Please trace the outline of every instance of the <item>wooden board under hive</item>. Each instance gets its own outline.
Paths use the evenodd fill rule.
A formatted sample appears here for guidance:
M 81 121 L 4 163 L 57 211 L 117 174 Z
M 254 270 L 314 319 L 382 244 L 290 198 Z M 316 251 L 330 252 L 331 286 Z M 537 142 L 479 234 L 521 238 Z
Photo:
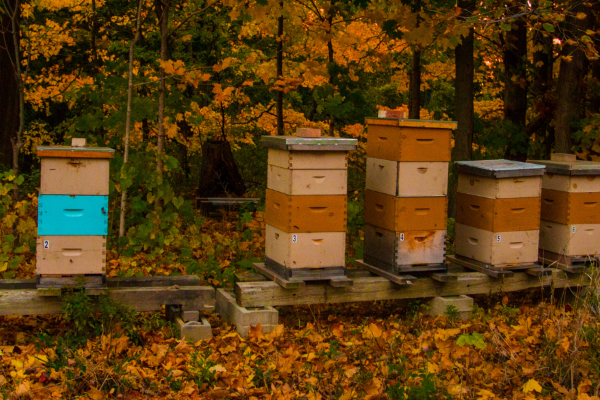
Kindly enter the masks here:
M 367 144 L 367 156 L 370 157 L 394 161 L 433 162 L 449 162 L 451 158 L 451 131 L 456 128 L 456 122 L 408 120 L 368 118 L 365 121 L 368 127 Z
M 434 269 L 438 271 L 445 260 L 447 230 L 416 231 L 396 232 L 367 224 L 364 229 L 365 241 L 364 254 L 366 262 L 377 267 L 398 273 L 402 272 Z
M 374 225 L 388 230 L 397 232 L 406 231 L 429 230 L 445 230 L 447 223 L 447 199 L 445 196 L 431 197 L 397 197 L 369 190 L 365 190 L 364 199 L 364 217 L 365 223 Z
M 366 185 L 366 189 L 398 197 L 413 197 L 446 196 L 448 183 L 448 162 L 400 162 L 367 157 Z

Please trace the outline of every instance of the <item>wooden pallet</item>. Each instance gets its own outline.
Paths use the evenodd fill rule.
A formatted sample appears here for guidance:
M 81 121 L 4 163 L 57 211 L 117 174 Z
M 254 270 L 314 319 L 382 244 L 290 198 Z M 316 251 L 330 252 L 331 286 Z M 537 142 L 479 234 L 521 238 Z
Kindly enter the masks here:
M 288 289 L 297 289 L 305 286 L 307 281 L 317 281 L 326 282 L 333 287 L 347 287 L 352 286 L 353 280 L 344 275 L 336 275 L 332 276 L 328 274 L 323 274 L 318 270 L 314 270 L 312 276 L 309 270 L 297 277 L 287 278 L 282 276 L 266 266 L 264 263 L 253 263 L 253 268 L 258 272 L 282 287 Z
M 584 256 L 567 256 L 540 249 L 539 252 L 539 262 L 549 267 L 558 268 L 570 273 L 579 274 L 585 270 L 587 263 L 598 262 L 599 258 L 598 257 Z
M 379 269 L 387 271 L 399 275 L 405 273 L 430 272 L 447 272 L 447 266 L 445 263 L 437 264 L 403 265 L 394 266 L 389 263 L 379 260 L 371 256 L 364 254 L 364 262 L 369 264 Z
M 397 285 L 410 285 L 418 279 L 411 275 L 398 275 L 383 269 L 377 267 L 367 263 L 362 260 L 357 260 L 356 263 L 357 266 L 391 281 Z
M 551 274 L 551 271 L 536 263 L 529 263 L 505 265 L 491 265 L 461 256 L 451 255 L 446 257 L 450 262 L 468 269 L 484 273 L 494 278 L 499 278 L 512 277 L 515 272 L 524 272 L 532 276 L 541 277 L 546 276 Z
M 95 295 L 102 294 L 105 290 L 107 288 L 105 275 L 89 275 L 67 276 L 53 276 L 39 275 L 36 277 L 37 285 L 36 285 L 39 295 L 44 296 L 60 296 L 63 290 L 68 289 L 74 289 L 79 288 L 84 290 L 89 294 Z

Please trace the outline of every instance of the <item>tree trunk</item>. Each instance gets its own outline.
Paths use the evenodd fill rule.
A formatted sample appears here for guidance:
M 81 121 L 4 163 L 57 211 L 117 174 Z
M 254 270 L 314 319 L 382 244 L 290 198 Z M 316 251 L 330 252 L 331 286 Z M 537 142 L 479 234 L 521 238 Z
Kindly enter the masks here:
M 505 158 L 514 160 L 523 161 L 527 160 L 527 152 L 529 145 L 529 139 L 526 134 L 527 88 L 527 81 L 525 64 L 527 55 L 527 27 L 524 19 L 520 19 L 515 22 L 516 28 L 506 33 L 504 41 L 504 51 L 503 53 L 505 74 L 504 85 L 505 83 L 504 96 L 504 119 L 507 123 L 508 135 L 508 142 L 505 154 Z
M 140 34 L 142 0 L 138 0 L 136 19 L 136 33 L 130 45 L 129 51 L 128 90 L 126 112 L 125 132 L 124 155 L 123 167 L 121 173 L 124 174 L 124 167 L 128 164 L 129 144 L 132 106 L 133 86 L 133 71 L 134 49 L 136 44 L 140 37 L 141 33 Z M 123 237 L 125 230 L 125 214 L 126 210 L 127 188 L 121 186 L 120 222 L 119 225 L 119 237 Z
M 559 76 L 557 86 L 557 97 L 559 100 L 557 105 L 555 121 L 555 151 L 558 153 L 572 153 L 572 123 L 578 122 L 581 117 L 581 100 L 586 72 L 589 64 L 586 56 L 582 50 L 576 44 L 572 45 L 566 44 L 563 48 L 564 55 L 568 57 L 572 57 L 571 62 L 561 58 Z M 580 37 L 590 24 L 590 15 L 581 20 L 569 15 L 566 20 L 573 29 L 571 33 L 577 37 Z M 574 13 L 588 11 L 583 4 L 579 4 L 571 10 Z
M 159 67 L 159 79 L 160 77 L 158 92 L 159 96 L 158 101 L 158 117 L 156 167 L 158 182 L 160 186 L 163 182 L 163 158 L 165 134 L 164 125 L 165 112 L 166 82 L 166 75 L 163 67 Z M 161 0 L 155 0 L 156 13 L 158 17 L 161 36 L 161 42 L 160 57 L 161 61 L 167 61 L 168 24 L 168 17 L 170 4 L 170 0 L 164 0 L 164 4 Z M 162 206 L 161 198 L 157 198 L 155 204 L 157 209 Z
M 198 194 L 201 197 L 226 197 L 232 194 L 238 196 L 242 196 L 246 190 L 243 179 L 239 172 L 231 150 L 230 143 L 226 140 L 212 140 L 205 142 L 202 146 L 202 161 Z
M 331 86 L 333 91 L 335 86 L 334 83 L 333 65 L 334 61 L 334 52 L 331 35 L 332 29 L 333 15 L 330 13 L 329 17 L 327 18 L 328 26 L 327 34 L 329 37 L 327 44 L 328 52 L 329 75 L 328 82 Z M 330 116 L 329 129 L 329 134 L 332 138 L 334 136 L 335 122 L 335 117 L 332 113 Z M 333 0 L 330 5 L 333 6 Z
M 531 96 L 533 101 L 534 117 L 528 124 L 526 130 L 528 138 L 535 134 L 537 144 L 536 148 L 535 159 L 549 158 L 551 148 L 553 144 L 553 135 L 550 134 L 550 121 L 554 113 L 555 103 L 548 94 L 553 80 L 553 50 L 552 37 L 544 35 L 541 31 L 536 31 L 533 38 L 534 48 L 540 48 L 533 53 L 533 72 L 534 78 L 531 90 Z
M 453 155 L 455 161 L 459 161 L 470 160 L 472 156 L 473 134 L 474 128 L 474 61 L 473 57 L 474 47 L 474 29 L 471 28 L 460 44 L 455 49 L 455 70 L 456 74 L 455 83 L 455 118 L 458 123 L 457 129 L 454 133 L 455 144 Z M 456 201 L 457 181 L 456 176 L 451 176 L 449 183 L 449 204 L 448 213 L 450 217 L 456 218 Z M 457 3 L 463 9 L 472 9 L 475 4 L 471 1 Z
M 14 61 L 15 49 L 12 31 L 12 21 L 11 16 L 7 13 L 0 13 L 0 82 L 2 82 L 2 96 L 0 96 L 0 138 L 0 164 L 4 167 L 9 168 L 13 163 L 13 152 L 11 141 L 15 135 L 19 128 L 19 84 L 15 72 Z M 16 5 L 18 0 L 7 0 L 7 6 L 13 9 Z M 19 25 L 19 21 L 17 21 L 17 26 Z
M 283 36 L 284 30 L 283 7 L 283 2 L 280 2 L 280 6 L 282 14 L 278 19 L 277 46 L 277 80 L 283 79 Z M 277 135 L 284 135 L 283 103 L 283 91 L 278 89 L 277 94 Z
M 421 97 L 420 87 L 421 85 L 421 65 L 420 61 L 421 55 L 421 51 L 416 48 L 413 51 L 412 65 L 410 77 L 409 88 L 409 119 L 420 119 Z

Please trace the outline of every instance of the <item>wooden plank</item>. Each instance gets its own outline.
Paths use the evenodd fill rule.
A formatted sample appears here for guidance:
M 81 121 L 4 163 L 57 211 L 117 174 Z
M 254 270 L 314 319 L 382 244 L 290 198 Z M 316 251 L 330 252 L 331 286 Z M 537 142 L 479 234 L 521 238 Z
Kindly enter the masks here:
M 553 285 L 557 288 L 589 285 L 590 281 L 588 275 L 571 275 L 556 269 L 551 269 L 552 275 L 539 278 L 535 278 L 523 272 L 503 279 L 497 279 L 484 275 L 481 279 L 468 282 L 460 281 L 441 283 L 430 278 L 417 279 L 412 285 L 405 285 L 400 288 L 395 284 L 382 277 L 356 278 L 351 288 L 334 288 L 328 285 L 309 285 L 293 290 L 284 289 L 273 282 L 257 282 L 239 283 L 235 286 L 235 290 L 238 306 L 247 307 L 297 305 L 369 301 L 421 298 L 427 298 L 439 296 L 450 296 L 484 294 L 515 291 L 537 287 Z
M 32 289 L 36 289 L 36 279 L 0 279 L 0 290 L 15 290 Z
M 549 269 L 545 268 L 532 268 L 525 270 L 525 274 L 526 273 L 532 276 L 541 277 L 551 275 L 551 271 Z
M 361 261 L 360 259 L 356 261 L 357 266 L 358 266 L 384 278 L 398 285 L 410 285 L 418 279 L 414 276 L 408 275 L 397 275 L 391 272 L 378 268 L 374 266 Z
M 152 311 L 159 311 L 162 305 L 173 304 L 180 304 L 183 310 L 196 310 L 211 309 L 210 305 L 205 303 L 206 298 L 214 298 L 215 289 L 209 286 L 191 286 L 175 288 L 171 287 L 135 288 L 109 289 L 105 293 L 111 298 L 139 312 Z M 40 315 L 61 313 L 62 301 L 61 297 L 40 297 L 35 289 L 27 290 L 0 290 L 0 315 Z
M 353 285 L 353 280 L 349 278 L 345 277 L 334 277 L 330 279 L 328 283 L 333 287 L 349 287 Z
M 584 272 L 585 268 L 586 262 L 581 260 L 581 257 L 564 256 L 544 250 L 540 249 L 539 254 L 539 262 L 550 267 L 557 268 L 573 274 L 580 274 Z
M 109 288 L 146 287 L 165 287 L 178 285 L 179 286 L 202 286 L 202 282 L 198 276 L 192 275 L 183 275 L 181 276 L 161 276 L 139 277 L 120 277 L 106 278 L 106 286 Z M 0 290 L 11 290 L 36 289 L 36 279 L 0 279 Z
M 253 282 L 264 281 L 269 280 L 263 275 L 258 273 L 254 273 L 246 272 L 244 273 L 238 273 L 234 275 L 234 283 L 241 282 Z
M 290 281 L 283 278 L 279 276 L 272 271 L 265 267 L 264 263 L 253 263 L 253 268 L 258 272 L 262 274 L 270 280 L 276 283 L 282 287 L 288 289 L 294 289 L 302 287 L 306 285 L 304 281 Z
M 484 263 L 479 262 L 475 260 L 468 259 L 458 256 L 454 256 L 450 255 L 446 257 L 451 263 L 455 263 L 468 269 L 474 270 L 488 275 L 493 278 L 508 277 L 512 277 L 514 274 L 514 272 L 506 270 L 502 270 L 491 268 Z
M 458 276 L 452 273 L 434 273 L 430 275 L 431 279 L 441 282 L 458 281 Z

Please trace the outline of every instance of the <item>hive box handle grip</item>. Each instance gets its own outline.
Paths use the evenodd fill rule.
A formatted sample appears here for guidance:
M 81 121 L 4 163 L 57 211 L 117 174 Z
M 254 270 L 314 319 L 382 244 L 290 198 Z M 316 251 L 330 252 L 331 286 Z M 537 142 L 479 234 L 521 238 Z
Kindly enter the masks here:
M 468 240 L 469 243 L 475 245 L 479 244 L 478 243 L 478 239 L 469 237 Z
M 510 244 L 509 244 L 511 248 L 522 248 L 523 246 L 523 242 L 510 242 Z
M 426 173 L 428 169 L 429 168 L 418 168 L 418 172 L 422 174 Z
M 587 207 L 595 207 L 597 204 L 597 202 L 584 202 L 584 205 Z
M 431 143 L 435 140 L 433 139 L 428 139 L 420 138 L 422 139 L 417 139 L 416 138 L 417 142 L 424 143 Z
M 379 136 L 378 139 L 380 141 L 387 141 L 387 137 Z
M 326 211 L 328 207 L 309 207 L 309 209 L 313 212 L 317 213 L 321 213 Z
M 415 242 L 420 243 L 422 243 L 428 240 L 427 236 L 417 236 L 419 237 L 414 237 Z
M 383 211 L 384 208 L 383 205 L 377 204 L 375 204 L 375 207 L 376 211 Z
M 425 215 L 429 213 L 430 212 L 430 208 L 416 208 L 415 211 L 416 214 L 419 215 Z
M 510 210 L 514 213 L 520 213 L 525 211 L 525 208 L 514 208 Z
M 481 207 L 477 205 L 473 205 L 473 204 L 469 206 L 472 210 L 479 210 L 480 208 Z
M 551 199 L 544 198 L 543 201 L 548 204 L 552 204 L 554 201 L 555 200 Z

